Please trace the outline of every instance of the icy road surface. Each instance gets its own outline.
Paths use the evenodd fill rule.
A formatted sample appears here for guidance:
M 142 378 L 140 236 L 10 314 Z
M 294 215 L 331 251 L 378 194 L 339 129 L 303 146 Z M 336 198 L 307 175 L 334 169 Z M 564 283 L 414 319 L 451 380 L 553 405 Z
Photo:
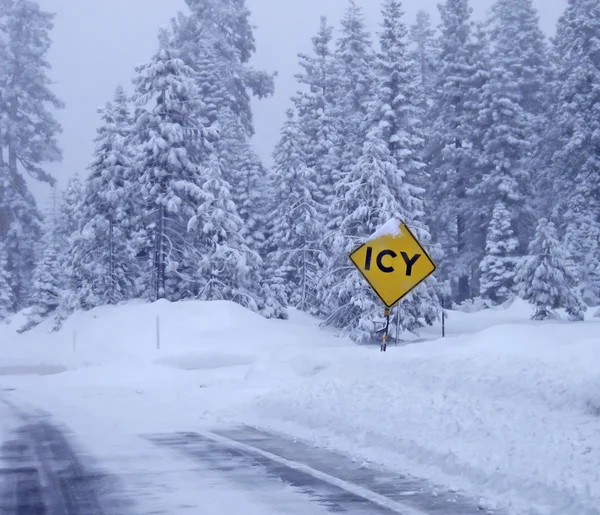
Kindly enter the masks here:
M 76 483 L 100 504 L 106 514 L 240 514 L 387 513 L 486 513 L 476 505 L 514 515 L 600 515 L 600 319 L 592 308 L 583 323 L 531 321 L 532 307 L 518 300 L 504 306 L 475 312 L 451 311 L 447 320 L 447 338 L 439 339 L 439 325 L 423 331 L 419 344 L 392 346 L 383 354 L 376 347 L 360 346 L 319 328 L 319 320 L 291 309 L 289 320 L 268 320 L 229 302 L 130 303 L 74 313 L 57 332 L 50 321 L 22 334 L 23 313 L 0 325 L 0 396 L 30 416 L 24 420 L 7 408 L 0 415 L 4 497 L 7 513 L 15 514 L 17 489 L 49 507 L 57 501 L 47 494 L 59 477 L 68 498 Z M 38 407 L 52 415 L 34 416 Z M 160 319 L 160 348 L 156 343 Z
M 465 515 L 485 513 L 482 509 L 458 495 L 436 492 L 410 479 L 391 473 L 372 469 L 343 456 L 250 427 L 239 427 L 211 431 L 168 433 L 140 435 L 140 439 L 149 442 L 155 451 L 140 455 L 137 447 L 114 456 L 91 456 L 78 446 L 76 437 L 44 411 L 25 411 L 3 398 L 0 403 L 0 514 L 6 515 L 142 515 L 198 513 L 219 515 L 235 513 L 254 514 L 290 514 L 307 515 L 331 513 L 343 513 L 351 515 L 432 515 L 436 514 Z

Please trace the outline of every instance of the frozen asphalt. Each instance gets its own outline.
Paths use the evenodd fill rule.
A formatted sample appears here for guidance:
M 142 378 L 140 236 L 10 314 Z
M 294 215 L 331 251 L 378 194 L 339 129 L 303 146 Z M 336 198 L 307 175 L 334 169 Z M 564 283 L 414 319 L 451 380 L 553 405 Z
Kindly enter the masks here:
M 474 502 L 455 493 L 438 491 L 423 482 L 357 462 L 346 456 L 310 446 L 298 441 L 250 427 L 239 427 L 213 430 L 139 435 L 159 451 L 169 454 L 172 460 L 167 470 L 148 466 L 146 483 L 158 484 L 163 477 L 166 491 L 176 499 L 178 484 L 187 489 L 178 508 L 171 507 L 169 514 L 228 515 L 235 513 L 309 515 L 340 513 L 352 515 L 465 515 L 489 513 Z M 78 439 L 50 415 L 41 411 L 28 412 L 0 399 L 0 515 L 155 515 L 167 513 L 158 501 L 153 508 L 146 502 L 139 502 L 148 494 L 119 487 L 124 479 L 113 466 L 110 473 L 103 469 L 103 456 L 92 456 L 77 444 Z M 162 491 L 154 489 L 154 497 L 160 497 Z M 133 449 L 128 461 L 137 459 Z M 146 478 L 140 477 L 137 484 L 143 484 Z

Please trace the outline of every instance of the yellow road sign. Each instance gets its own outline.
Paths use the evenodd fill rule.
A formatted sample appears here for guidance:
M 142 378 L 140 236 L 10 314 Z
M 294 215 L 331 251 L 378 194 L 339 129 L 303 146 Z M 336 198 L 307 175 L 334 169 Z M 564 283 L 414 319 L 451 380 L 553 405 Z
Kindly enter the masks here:
M 392 307 L 436 270 L 435 264 L 417 239 L 405 224 L 397 220 L 393 219 L 381 228 L 366 242 L 352 252 L 349 257 L 387 308 Z

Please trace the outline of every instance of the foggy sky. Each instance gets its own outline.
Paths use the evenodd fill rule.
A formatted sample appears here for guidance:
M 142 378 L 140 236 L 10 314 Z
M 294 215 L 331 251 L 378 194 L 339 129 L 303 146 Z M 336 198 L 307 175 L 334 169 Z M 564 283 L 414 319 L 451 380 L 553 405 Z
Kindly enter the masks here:
M 66 104 L 66 108 L 57 113 L 57 117 L 64 129 L 60 142 L 65 154 L 62 163 L 49 165 L 47 169 L 58 179 L 60 188 L 76 172 L 85 177 L 94 147 L 93 142 L 99 122 L 96 110 L 111 99 L 116 85 L 120 83 L 129 91 L 135 66 L 147 62 L 157 48 L 158 27 L 166 26 L 178 10 L 186 10 L 185 0 L 39 0 L 43 10 L 56 13 L 55 26 L 51 36 L 54 43 L 49 55 L 55 92 Z M 253 103 L 256 133 L 253 145 L 266 164 L 271 162 L 271 155 L 292 96 L 298 88 L 293 76 L 298 70 L 297 53 L 310 51 L 312 38 L 318 29 L 320 15 L 325 15 L 337 29 L 348 0 L 247 0 L 252 16 L 258 48 L 252 64 L 255 68 L 278 73 L 275 97 Z M 549 36 L 553 34 L 556 21 L 565 8 L 566 0 L 534 0 L 540 11 L 542 27 Z M 426 9 L 438 21 L 437 0 L 405 0 L 406 21 L 411 24 L 418 9 Z M 380 4 L 379 0 L 356 0 L 362 6 L 371 30 L 378 30 Z M 471 0 L 476 16 L 480 18 L 486 14 L 494 0 Z M 43 208 L 49 191 L 47 187 L 34 186 L 34 191 Z

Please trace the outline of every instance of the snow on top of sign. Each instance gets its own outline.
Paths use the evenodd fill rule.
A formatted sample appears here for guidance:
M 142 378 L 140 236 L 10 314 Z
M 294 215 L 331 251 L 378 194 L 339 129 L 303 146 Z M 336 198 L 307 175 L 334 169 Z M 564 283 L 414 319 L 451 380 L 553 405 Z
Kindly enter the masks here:
M 367 241 L 373 241 L 383 236 L 397 236 L 401 235 L 401 229 L 400 227 L 402 223 L 398 218 L 394 217 L 380 227 L 369 237 Z

